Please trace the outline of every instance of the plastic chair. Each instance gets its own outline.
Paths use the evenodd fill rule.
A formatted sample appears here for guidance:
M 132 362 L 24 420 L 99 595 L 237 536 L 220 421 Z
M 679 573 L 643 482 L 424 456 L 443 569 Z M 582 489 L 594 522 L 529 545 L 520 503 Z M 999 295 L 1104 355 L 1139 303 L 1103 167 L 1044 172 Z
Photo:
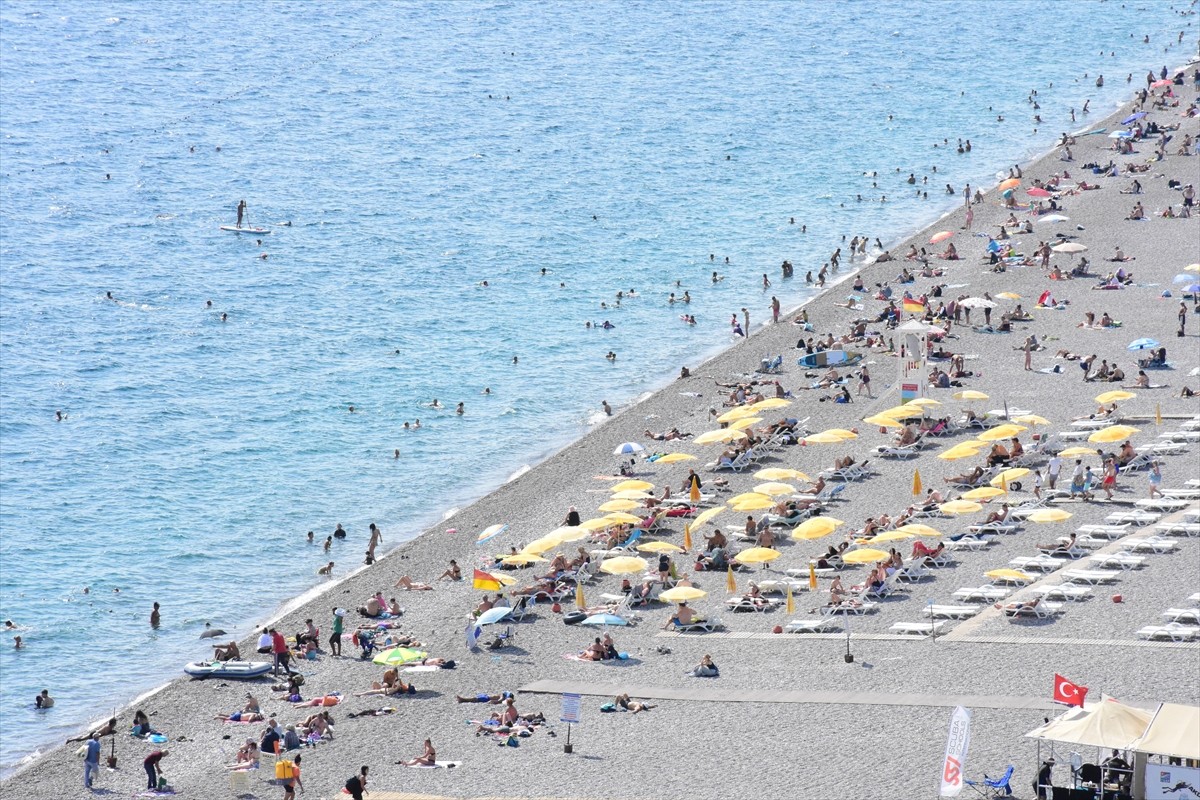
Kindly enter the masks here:
M 1010 782 L 1015 767 L 1010 764 L 1001 778 L 989 778 L 985 772 L 981 781 L 965 780 L 965 784 L 975 790 L 980 796 L 989 800 L 995 800 L 1002 797 L 1006 797 L 1013 794 Z

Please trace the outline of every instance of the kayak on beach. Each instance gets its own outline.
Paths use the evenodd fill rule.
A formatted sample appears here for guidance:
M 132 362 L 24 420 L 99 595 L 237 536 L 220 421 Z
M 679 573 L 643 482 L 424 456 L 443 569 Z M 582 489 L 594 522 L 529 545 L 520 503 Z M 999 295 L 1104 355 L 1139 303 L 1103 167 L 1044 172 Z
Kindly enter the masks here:
M 257 678 L 271 671 L 273 665 L 268 662 L 235 661 L 222 662 L 216 661 L 194 662 L 187 664 L 184 668 L 184 672 L 194 678 L 218 677 L 223 679 L 242 680 Z

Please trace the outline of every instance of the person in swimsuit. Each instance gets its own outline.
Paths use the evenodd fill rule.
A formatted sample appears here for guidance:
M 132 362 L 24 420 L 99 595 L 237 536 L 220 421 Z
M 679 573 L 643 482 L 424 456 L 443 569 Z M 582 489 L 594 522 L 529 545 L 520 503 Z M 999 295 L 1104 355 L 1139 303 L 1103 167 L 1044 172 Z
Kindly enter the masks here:
M 436 751 L 429 738 L 424 741 L 424 751 L 421 756 L 408 761 L 398 759 L 397 764 L 407 766 L 436 766 Z

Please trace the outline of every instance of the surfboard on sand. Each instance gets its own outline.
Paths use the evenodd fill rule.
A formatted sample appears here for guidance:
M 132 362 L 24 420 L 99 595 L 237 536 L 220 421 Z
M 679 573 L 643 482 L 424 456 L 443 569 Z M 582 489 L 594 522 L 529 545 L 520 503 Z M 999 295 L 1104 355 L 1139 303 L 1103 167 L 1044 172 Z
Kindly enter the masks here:
M 806 355 L 798 360 L 799 365 L 806 368 L 812 368 L 836 366 L 848 366 L 858 363 L 862 358 L 862 354 L 856 352 L 837 350 L 828 350 L 822 352 Z
M 272 230 L 259 227 L 242 227 L 240 228 L 234 225 L 224 225 L 219 228 L 222 231 L 240 233 L 247 233 L 259 235 L 263 235 L 270 234 Z

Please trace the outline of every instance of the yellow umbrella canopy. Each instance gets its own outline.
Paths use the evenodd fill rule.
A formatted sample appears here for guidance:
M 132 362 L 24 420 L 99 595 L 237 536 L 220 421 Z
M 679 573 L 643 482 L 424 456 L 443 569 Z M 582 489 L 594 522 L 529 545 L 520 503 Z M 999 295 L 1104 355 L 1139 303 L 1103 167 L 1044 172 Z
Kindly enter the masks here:
M 641 522 L 641 518 L 625 512 L 614 512 L 606 515 L 604 519 L 608 520 L 612 524 L 635 524 Z
M 1112 443 L 1126 439 L 1140 432 L 1140 430 L 1134 427 L 1126 425 L 1114 425 L 1095 432 L 1088 437 L 1088 442 L 1101 443 Z
M 527 555 L 535 555 L 539 556 L 560 546 L 561 542 L 551 538 L 548 536 L 544 536 L 529 543 L 522 548 L 521 553 Z
M 991 486 L 1001 488 L 1011 481 L 1019 479 L 1030 474 L 1030 470 L 1026 468 L 1010 468 L 1003 471 L 990 481 Z
M 748 437 L 744 432 L 732 429 L 716 429 L 718 430 L 709 431 L 699 435 L 693 440 L 697 444 L 727 443 Z
M 858 439 L 858 434 L 852 430 L 836 428 L 832 428 L 822 432 L 822 433 L 835 435 L 840 437 L 844 440 Z
M 803 441 L 806 443 L 829 444 L 840 443 L 846 440 L 839 435 L 822 432 L 804 437 Z
M 734 560 L 744 564 L 767 563 L 776 559 L 783 555 L 778 551 L 770 548 L 760 547 L 754 547 L 743 551 L 734 556 Z
M 914 534 L 898 530 L 893 530 L 881 533 L 867 540 L 870 544 L 878 544 L 901 540 L 911 538 L 915 538 Z
M 620 482 L 612 486 L 610 491 L 614 493 L 627 490 L 642 491 L 649 491 L 655 488 L 654 484 L 646 481 L 634 479 L 629 479 Z
M 749 406 L 740 406 L 724 413 L 716 418 L 719 423 L 730 423 L 743 418 L 751 417 L 757 415 L 757 411 Z
M 1022 299 L 1021 295 L 1011 292 L 1002 292 L 996 295 L 997 297 L 1005 299 L 1014 300 Z
M 675 452 L 677 453 L 668 453 L 654 460 L 654 463 L 670 464 L 692 460 L 696 460 L 696 456 L 689 454 Z
M 561 543 L 578 541 L 587 537 L 590 531 L 581 525 L 579 526 L 566 526 L 560 527 L 552 531 L 543 538 L 550 540 L 554 540 Z
M 909 523 L 896 529 L 897 532 L 902 532 L 911 534 L 915 536 L 919 536 L 936 537 L 942 535 L 939 531 L 927 525 L 916 523 Z
M 980 434 L 977 438 L 986 442 L 993 442 L 1011 438 L 1027 430 L 1025 426 L 1013 424 L 1003 424 L 990 429 Z
M 938 401 L 931 398 L 917 398 L 907 402 L 906 405 L 915 406 L 938 406 L 942 404 Z
M 1060 508 L 1048 508 L 1044 509 L 1040 509 L 1028 515 L 1027 519 L 1032 522 L 1039 523 L 1059 522 L 1072 518 L 1072 514 Z
M 608 501 L 598 507 L 600 511 L 609 512 L 623 512 L 639 507 L 641 504 L 633 500 L 616 499 Z
M 773 499 L 764 495 L 753 498 L 746 499 L 729 506 L 734 510 L 740 512 L 745 512 L 761 510 L 770 508 L 776 505 L 776 501 Z
M 728 505 L 732 506 L 746 501 L 764 499 L 770 500 L 771 498 L 767 495 L 756 492 L 748 492 L 732 496 L 727 502 Z
M 606 573 L 618 575 L 625 574 L 632 574 L 644 572 L 648 566 L 648 562 L 644 559 L 637 557 L 624 556 L 607 559 L 600 564 L 600 570 Z
M 643 490 L 623 490 L 618 491 L 611 495 L 611 500 L 631 500 L 635 501 L 649 499 L 653 496 Z
M 966 458 L 970 458 L 978 455 L 982 446 L 965 442 L 956 445 L 938 454 L 937 458 L 945 460 L 958 460 Z
M 768 398 L 748 406 L 758 412 L 783 408 L 790 405 L 792 402 L 781 398 Z
M 792 485 L 780 482 L 769 482 L 760 484 L 754 487 L 754 492 L 760 494 L 773 497 L 793 494 L 797 489 Z
M 921 416 L 925 413 L 922 407 L 911 404 L 904 404 L 895 406 L 880 412 L 878 412 L 877 416 L 891 417 L 900 419 L 915 416 Z
M 1064 458 L 1079 458 L 1099 455 L 1096 449 L 1079 446 L 1073 446 L 1060 451 L 1058 455 Z
M 821 538 L 830 534 L 845 523 L 841 520 L 830 517 L 814 517 L 803 522 L 793 529 L 791 537 L 797 540 L 807 540 Z
M 891 417 L 881 414 L 877 414 L 863 419 L 863 421 L 869 424 L 880 427 L 889 428 L 904 428 L 904 424 Z
M 1095 402 L 1102 404 L 1108 404 L 1133 399 L 1138 395 L 1134 393 L 1122 390 L 1112 390 L 1100 394 L 1095 398 Z
M 842 558 L 844 563 L 860 564 L 877 562 L 890 558 L 889 553 L 881 550 L 869 548 L 863 548 L 847 551 Z
M 997 580 L 1005 582 L 1028 583 L 1033 582 L 1033 576 L 1019 570 L 1007 568 L 1002 568 L 985 572 L 985 576 Z
M 953 395 L 954 399 L 974 401 L 980 401 L 989 399 L 988 395 L 982 392 L 975 390 L 965 390 L 956 393 Z
M 693 530 L 707 522 L 726 510 L 726 506 L 716 506 L 701 513 L 692 521 L 691 526 Z
M 684 552 L 682 548 L 669 542 L 659 541 L 654 541 L 638 545 L 636 549 L 641 552 L 660 553 L 679 553 Z
M 752 416 L 754 417 L 745 417 L 731 423 L 730 428 L 736 430 L 744 430 L 757 423 L 762 422 L 764 418 L 762 417 Z
M 510 566 L 524 566 L 538 562 L 547 562 L 546 558 L 528 553 L 518 553 L 518 554 L 506 556 L 500 559 L 500 563 Z
M 937 506 L 942 513 L 954 516 L 972 513 L 982 510 L 982 505 L 976 502 L 963 500 L 954 500 Z
M 1031 426 L 1046 425 L 1051 424 L 1051 421 L 1045 417 L 1034 414 L 1027 414 L 1013 418 L 1013 422 Z
M 611 527 L 618 523 L 605 517 L 591 519 L 581 522 L 580 527 L 590 531 L 596 531 Z
M 994 487 L 988 486 L 970 490 L 962 495 L 963 499 L 972 501 L 985 500 L 1004 495 L 1006 491 Z
M 696 600 L 706 596 L 708 592 L 692 586 L 677 586 L 673 588 L 662 592 L 658 596 L 661 601 L 672 603 L 681 603 Z
M 787 480 L 810 481 L 809 476 L 798 470 L 788 468 L 770 467 L 758 471 L 754 473 L 754 477 L 764 481 L 782 481 Z

